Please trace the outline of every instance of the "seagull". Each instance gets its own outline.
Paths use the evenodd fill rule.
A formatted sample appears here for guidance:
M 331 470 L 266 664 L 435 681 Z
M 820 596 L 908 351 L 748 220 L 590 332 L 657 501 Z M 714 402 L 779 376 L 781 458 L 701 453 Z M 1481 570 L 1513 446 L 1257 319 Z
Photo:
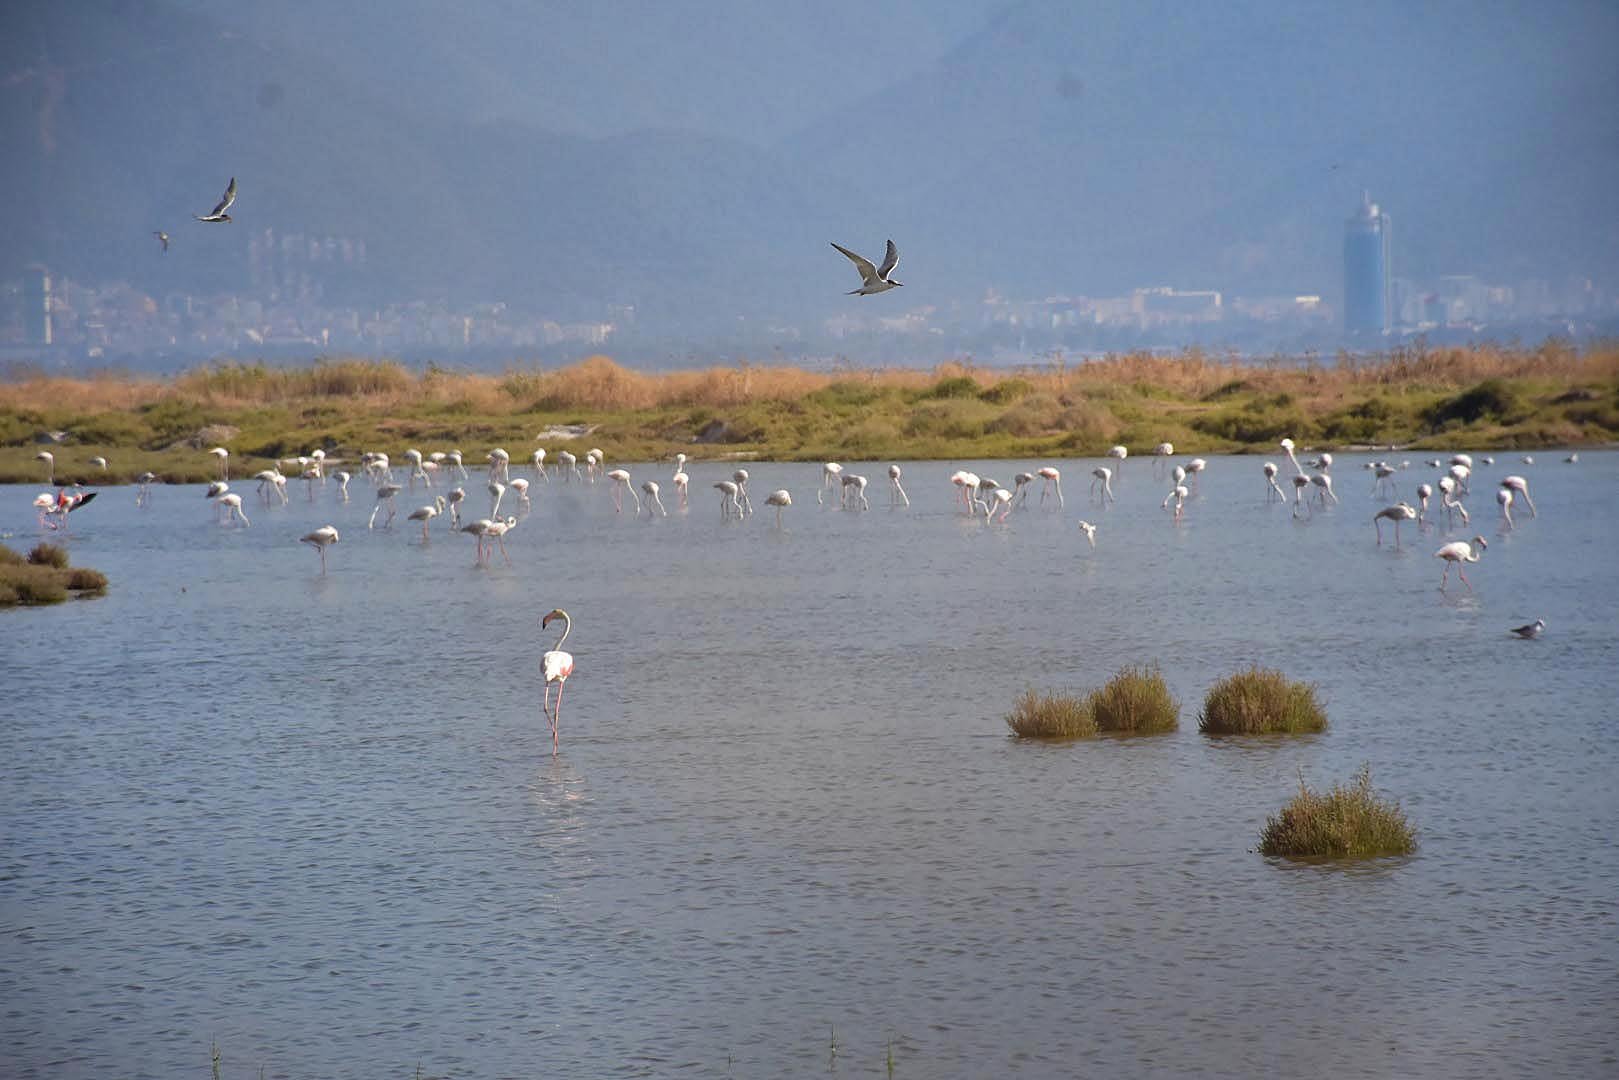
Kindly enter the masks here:
M 170 238 L 165 231 L 157 230 L 152 235 L 159 240 L 162 246 L 162 250 L 165 254 L 169 248 Z
M 1538 637 L 1546 626 L 1544 620 L 1538 618 L 1535 622 L 1514 628 L 1510 632 L 1524 639 L 1533 639 Z
M 894 270 L 899 260 L 898 250 L 891 238 L 887 241 L 885 257 L 880 267 L 874 266 L 872 262 L 860 255 L 835 243 L 831 245 L 855 264 L 862 278 L 863 283 L 861 288 L 852 291 L 846 295 L 870 295 L 883 292 L 903 284 L 889 278 L 889 274 Z
M 236 199 L 237 193 L 236 179 L 232 177 L 221 200 L 209 214 L 205 216 L 194 215 L 198 221 L 207 222 L 231 222 L 232 218 L 226 212 Z

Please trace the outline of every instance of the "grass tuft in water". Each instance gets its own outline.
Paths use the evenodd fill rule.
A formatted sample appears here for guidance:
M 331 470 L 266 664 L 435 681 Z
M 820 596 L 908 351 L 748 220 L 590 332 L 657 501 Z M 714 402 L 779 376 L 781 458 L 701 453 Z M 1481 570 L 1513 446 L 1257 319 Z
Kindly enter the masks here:
M 27 563 L 38 566 L 46 566 L 62 569 L 67 568 L 69 561 L 68 554 L 63 548 L 44 542 L 40 542 L 27 553 Z
M 10 548 L 0 545 L 0 607 L 39 605 L 64 602 L 71 593 L 81 596 L 100 595 L 107 589 L 107 579 L 99 572 L 90 569 L 69 567 L 66 550 L 42 542 L 32 550 L 25 559 Z
M 1097 729 L 1104 732 L 1136 734 L 1170 733 L 1178 728 L 1180 706 L 1171 694 L 1157 666 L 1125 666 L 1105 685 L 1091 693 L 1087 703 Z
M 1028 688 L 1017 699 L 1012 710 L 1005 719 L 1013 734 L 1020 738 L 1059 739 L 1086 737 L 1096 735 L 1097 729 L 1088 698 L 1070 693 L 1041 693 Z
M 1200 731 L 1206 734 L 1312 733 L 1325 730 L 1328 720 L 1316 696 L 1313 684 L 1289 680 L 1281 671 L 1260 668 L 1256 665 L 1219 681 L 1208 691 L 1198 722 Z
M 1291 858 L 1371 858 L 1411 854 L 1416 848 L 1415 832 L 1398 803 L 1379 798 L 1371 789 L 1369 765 L 1363 765 L 1349 785 L 1336 784 L 1326 793 L 1309 790 L 1300 775 L 1299 792 L 1277 814 L 1266 821 L 1258 850 L 1261 854 Z

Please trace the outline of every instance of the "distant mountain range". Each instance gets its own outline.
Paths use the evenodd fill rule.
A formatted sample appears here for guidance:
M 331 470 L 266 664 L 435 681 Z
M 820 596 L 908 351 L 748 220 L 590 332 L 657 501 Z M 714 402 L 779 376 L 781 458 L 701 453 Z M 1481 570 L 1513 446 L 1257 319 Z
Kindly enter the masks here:
M 751 318 L 812 320 L 846 308 L 855 276 L 828 240 L 876 254 L 890 235 L 901 244 L 903 289 L 866 303 L 939 304 L 984 294 L 1121 293 L 1146 283 L 1267 293 L 1337 290 L 1342 224 L 1366 187 L 1395 220 L 1396 273 L 1619 274 L 1619 8 L 1594 2 L 1502 10 L 1461 3 L 1267 4 L 1029 0 L 1014 5 L 934 66 L 767 145 L 680 131 L 648 131 L 595 139 L 383 98 L 368 89 L 367 66 L 388 62 L 357 49 L 352 70 L 267 39 L 157 3 L 79 0 L 8 7 L 0 40 L 2 277 L 35 260 L 82 281 L 125 280 L 145 292 L 246 290 L 248 241 L 265 230 L 364 240 L 367 260 L 324 281 L 329 300 L 365 304 L 414 299 L 488 300 L 585 319 L 623 303 L 679 332 Z M 242 189 L 231 226 L 197 224 L 233 174 Z M 443 74 L 448 83 L 473 78 L 475 54 Z M 161 227 L 175 239 L 164 257 L 150 234 Z M 493 17 L 475 4 L 461 18 Z

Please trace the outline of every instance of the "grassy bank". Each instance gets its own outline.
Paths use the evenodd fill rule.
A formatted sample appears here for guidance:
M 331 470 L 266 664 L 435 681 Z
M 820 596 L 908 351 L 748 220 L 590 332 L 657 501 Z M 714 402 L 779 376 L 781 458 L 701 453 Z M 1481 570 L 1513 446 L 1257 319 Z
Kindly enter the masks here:
M 497 376 L 412 369 L 391 361 L 319 359 L 299 369 L 225 362 L 162 381 L 111 374 L 81 379 L 29 377 L 0 384 L 0 482 L 42 481 L 41 447 L 56 454 L 59 476 L 126 482 L 147 469 L 175 482 L 208 479 L 215 465 L 202 451 L 217 443 L 231 449 L 234 476 L 319 447 L 333 455 L 461 448 L 472 462 L 498 444 L 523 461 L 533 448 L 602 447 L 609 461 L 666 458 L 679 449 L 698 460 L 740 454 L 780 460 L 1076 457 L 1099 455 L 1118 442 L 1140 455 L 1169 440 L 1181 454 L 1273 449 L 1282 435 L 1321 449 L 1367 443 L 1477 449 L 1599 444 L 1619 439 L 1619 344 L 1581 350 L 1552 341 L 1535 348 L 1406 349 L 1372 359 L 1237 361 L 1193 350 L 1170 358 L 1130 353 L 1087 363 L 989 371 L 966 364 L 826 373 L 752 365 L 660 374 L 638 374 L 601 356 L 555 370 L 513 370 Z M 535 439 L 552 425 L 590 427 L 584 440 Z M 59 445 L 37 442 L 46 432 L 67 432 Z M 111 463 L 106 473 L 89 464 L 99 454 Z

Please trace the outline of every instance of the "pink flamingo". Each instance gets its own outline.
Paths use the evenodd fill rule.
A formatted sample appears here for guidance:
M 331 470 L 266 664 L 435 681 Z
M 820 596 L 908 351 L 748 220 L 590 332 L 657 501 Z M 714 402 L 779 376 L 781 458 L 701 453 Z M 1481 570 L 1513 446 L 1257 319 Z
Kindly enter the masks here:
M 1049 492 L 1054 489 L 1058 508 L 1063 510 L 1064 504 L 1060 486 L 1060 470 L 1051 466 L 1046 466 L 1036 470 L 1036 474 L 1042 478 L 1041 504 L 1043 505 Z
M 1393 521 L 1397 548 L 1400 544 L 1399 527 L 1401 522 L 1405 520 L 1415 520 L 1418 516 L 1416 510 L 1404 502 L 1399 502 L 1377 512 L 1374 516 L 1374 525 L 1377 531 L 1377 545 L 1381 546 L 1381 520 L 1388 519 Z
M 1463 563 L 1479 561 L 1483 552 L 1487 547 L 1487 543 L 1482 536 L 1475 536 L 1472 543 L 1478 546 L 1476 552 L 1468 542 L 1458 541 L 1447 544 L 1436 551 L 1435 556 L 1446 561 L 1445 570 L 1441 585 L 1442 592 L 1448 581 L 1448 572 L 1453 564 L 1457 567 L 1459 576 L 1472 592 L 1472 587 L 1462 568 Z
M 542 618 L 542 631 L 554 619 L 562 619 L 563 627 L 561 635 L 553 648 L 542 655 L 541 665 L 544 682 L 544 698 L 542 702 L 542 710 L 548 719 L 553 741 L 553 757 L 557 756 L 559 748 L 559 724 L 560 708 L 565 682 L 574 671 L 574 657 L 561 648 L 571 630 L 571 618 L 565 610 L 556 608 Z M 557 688 L 555 707 L 550 704 L 550 688 L 554 682 Z

